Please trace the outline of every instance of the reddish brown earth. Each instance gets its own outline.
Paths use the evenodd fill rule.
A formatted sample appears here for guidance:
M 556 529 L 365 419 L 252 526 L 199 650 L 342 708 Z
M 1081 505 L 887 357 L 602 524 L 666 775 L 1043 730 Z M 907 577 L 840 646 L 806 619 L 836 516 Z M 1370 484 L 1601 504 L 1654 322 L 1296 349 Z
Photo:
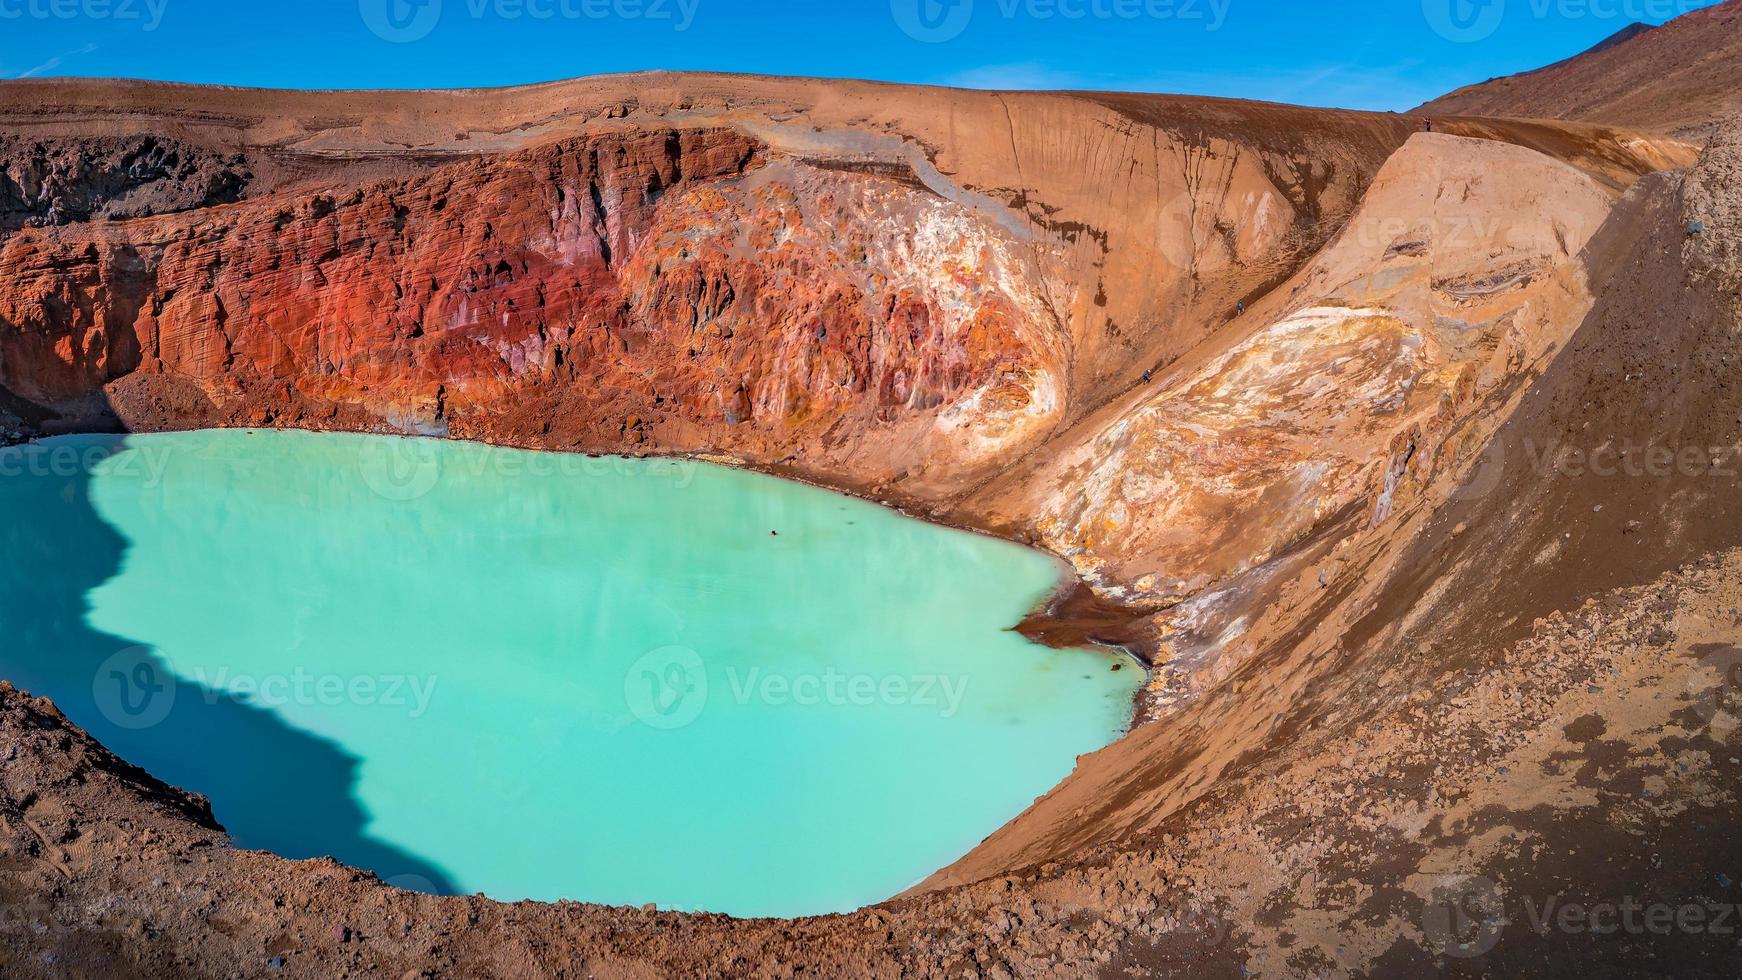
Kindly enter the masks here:
M 1709 134 L 1719 122 L 1742 109 L 1742 0 L 1726 0 L 1646 31 L 1637 24 L 1589 52 L 1538 70 L 1467 86 L 1421 107 L 1416 111 L 1436 115 L 1481 115 L 1532 118 L 1573 119 L 1696 138 Z
M 1403 117 L 1161 97 L 957 92 L 851 83 L 657 74 L 469 93 L 271 93 L 71 80 L 0 85 L 0 150 L 0 433 L 247 424 L 431 432 L 544 448 L 706 455 L 876 496 L 1045 546 L 1073 562 L 1085 584 L 1033 633 L 1118 638 L 1160 664 L 1139 726 L 980 847 L 909 895 L 851 916 L 777 922 L 409 895 L 346 868 L 235 851 L 202 802 L 124 765 L 44 702 L 0 689 L 0 976 L 1045 976 L 1542 974 L 1730 975 L 1739 961 L 1736 936 L 1532 931 L 1526 908 L 1561 902 L 1734 903 L 1738 735 L 1727 655 L 1742 639 L 1742 527 L 1734 519 L 1742 431 L 1740 142 L 1734 129 L 1708 148 L 1584 124 Z M 1473 877 L 1491 880 L 1511 904 L 1448 938 L 1443 900 Z

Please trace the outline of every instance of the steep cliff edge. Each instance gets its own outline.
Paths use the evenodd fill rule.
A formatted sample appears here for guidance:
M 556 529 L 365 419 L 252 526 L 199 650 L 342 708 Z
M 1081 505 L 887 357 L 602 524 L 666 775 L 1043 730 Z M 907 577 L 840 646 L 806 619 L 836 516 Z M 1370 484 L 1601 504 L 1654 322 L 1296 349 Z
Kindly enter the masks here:
M 992 522 L 1028 522 L 1052 549 L 1073 558 L 1090 582 L 1126 601 L 1163 608 L 1254 568 L 1353 506 L 1383 521 L 1395 488 L 1392 449 L 1420 441 L 1423 429 L 1449 424 L 1492 389 L 1507 385 L 1561 344 L 1590 302 L 1577 257 L 1610 210 L 1611 197 L 1576 169 L 1521 147 L 1444 135 L 1421 133 L 1389 159 L 1348 225 L 1297 275 L 1259 303 L 1225 337 L 1129 400 L 1109 407 L 1104 425 L 1089 425 L 1050 446 L 1045 459 L 1010 475 L 1011 494 L 993 493 L 986 505 Z

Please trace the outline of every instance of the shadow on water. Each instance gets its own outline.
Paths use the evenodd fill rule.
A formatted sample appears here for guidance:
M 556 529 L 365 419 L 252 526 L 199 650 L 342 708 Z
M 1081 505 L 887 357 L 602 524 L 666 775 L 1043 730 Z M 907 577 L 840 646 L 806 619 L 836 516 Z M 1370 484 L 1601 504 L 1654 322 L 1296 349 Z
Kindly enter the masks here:
M 175 676 L 147 643 L 97 631 L 88 624 L 89 594 L 118 573 L 130 542 L 101 517 L 91 502 L 89 457 L 51 454 L 40 445 L 0 450 L 0 677 L 33 694 L 52 698 L 71 719 L 117 754 L 168 783 L 209 797 L 218 819 L 241 846 L 296 859 L 330 856 L 407 888 L 452 894 L 456 887 L 434 864 L 366 835 L 367 814 L 354 795 L 361 760 L 339 744 L 290 727 L 275 714 Z M 124 450 L 124 436 L 82 437 L 99 457 Z

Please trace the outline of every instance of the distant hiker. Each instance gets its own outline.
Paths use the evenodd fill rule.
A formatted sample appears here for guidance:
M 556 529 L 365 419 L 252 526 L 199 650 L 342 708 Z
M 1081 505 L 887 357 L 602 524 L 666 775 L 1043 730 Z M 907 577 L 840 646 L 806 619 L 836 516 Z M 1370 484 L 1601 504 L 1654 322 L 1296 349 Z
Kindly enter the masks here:
M 1237 303 L 1236 311 L 1238 316 L 1243 316 L 1246 309 L 1244 302 L 1242 301 Z
M 1152 370 L 1145 370 L 1142 375 L 1142 379 L 1145 384 L 1151 383 L 1153 375 Z
M 1425 121 L 1425 132 L 1432 133 L 1433 131 L 1433 120 L 1430 118 Z

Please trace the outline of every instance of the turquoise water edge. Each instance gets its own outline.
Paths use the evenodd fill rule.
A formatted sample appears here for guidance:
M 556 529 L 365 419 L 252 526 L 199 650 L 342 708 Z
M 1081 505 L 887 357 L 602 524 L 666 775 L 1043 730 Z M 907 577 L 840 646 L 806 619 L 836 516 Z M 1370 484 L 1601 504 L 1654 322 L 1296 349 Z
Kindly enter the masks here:
M 1009 630 L 1060 582 L 1057 561 L 1009 543 L 927 524 L 856 499 L 759 474 L 685 460 L 599 459 L 393 437 L 234 430 L 163 435 L 65 437 L 0 451 L 0 495 L 7 560 L 0 574 L 0 676 L 57 704 L 120 756 L 173 785 L 204 794 L 239 845 L 297 858 L 332 856 L 402 886 L 433 892 L 784 916 L 846 911 L 889 898 L 963 855 L 1125 729 L 1142 672 L 1107 651 L 1042 649 Z

